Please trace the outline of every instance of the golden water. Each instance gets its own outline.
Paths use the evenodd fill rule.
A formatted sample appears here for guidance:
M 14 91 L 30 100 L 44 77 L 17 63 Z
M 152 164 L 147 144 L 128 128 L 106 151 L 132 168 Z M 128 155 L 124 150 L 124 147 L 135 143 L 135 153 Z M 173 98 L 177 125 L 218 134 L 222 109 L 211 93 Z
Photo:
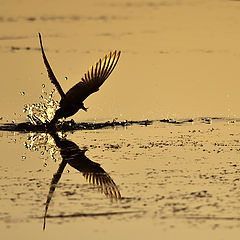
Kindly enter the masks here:
M 49 80 L 42 60 L 37 32 L 41 32 L 46 53 L 53 70 L 65 92 L 80 80 L 86 70 L 105 54 L 116 49 L 122 51 L 117 67 L 98 92 L 89 97 L 85 102 L 88 112 L 80 111 L 72 117 L 76 123 L 86 122 L 93 124 L 101 122 L 111 122 L 136 120 L 134 124 L 125 124 L 121 127 L 71 131 L 59 135 L 63 142 L 72 145 L 76 154 L 66 154 L 74 160 L 77 155 L 85 159 L 83 154 L 94 163 L 99 163 L 111 183 L 107 188 L 94 184 L 93 175 L 84 173 L 63 161 L 64 151 L 48 133 L 0 131 L 0 148 L 1 152 L 0 169 L 0 226 L 1 238 L 8 239 L 37 239 L 86 237 L 92 239 L 144 239 L 148 238 L 179 239 L 238 239 L 240 218 L 239 199 L 239 152 L 240 148 L 239 121 L 239 107 L 240 51 L 239 44 L 240 2 L 228 0 L 182 0 L 88 1 L 47 1 L 13 0 L 0 2 L 0 53 L 1 74 L 0 103 L 0 122 L 10 130 L 27 119 L 34 125 L 50 122 L 60 99 Z M 55 187 L 56 174 L 63 172 Z M 48 200 L 48 209 L 45 217 L 45 205 Z M 44 215 L 46 227 L 43 232 Z M 171 121 L 158 121 L 164 119 Z

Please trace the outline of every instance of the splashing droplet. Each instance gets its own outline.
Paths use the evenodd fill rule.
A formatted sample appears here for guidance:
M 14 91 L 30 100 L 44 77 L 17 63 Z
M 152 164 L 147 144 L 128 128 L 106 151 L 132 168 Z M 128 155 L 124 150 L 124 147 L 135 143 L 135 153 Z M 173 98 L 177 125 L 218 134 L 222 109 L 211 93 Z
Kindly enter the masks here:
M 68 80 L 68 77 L 65 77 L 65 80 Z
M 22 159 L 26 159 L 26 156 L 22 155 L 24 156 L 21 156 Z
M 12 120 L 12 123 L 15 123 L 15 120 Z
M 23 96 L 25 95 L 25 92 L 23 91 L 19 93 Z
M 53 90 L 49 93 L 45 91 L 45 84 L 42 84 L 42 93 L 39 98 L 42 100 L 38 103 L 32 104 L 25 104 L 23 110 L 24 113 L 27 113 L 27 118 L 32 124 L 37 125 L 39 124 L 40 125 L 47 122 L 51 122 L 50 121 L 53 117 L 59 105 L 58 101 L 54 100 L 53 96 L 54 94 L 54 90 Z
M 42 165 L 45 167 L 47 167 L 47 163 L 46 162 Z

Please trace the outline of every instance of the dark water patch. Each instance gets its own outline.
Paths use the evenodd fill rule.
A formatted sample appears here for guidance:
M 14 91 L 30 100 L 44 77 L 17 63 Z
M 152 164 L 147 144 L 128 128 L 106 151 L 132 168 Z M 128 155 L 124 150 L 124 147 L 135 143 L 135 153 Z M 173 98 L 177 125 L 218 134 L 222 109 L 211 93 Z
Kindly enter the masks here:
M 184 216 L 177 215 L 179 216 L 174 216 L 174 218 L 188 219 L 191 220 L 212 220 L 216 221 L 214 220 L 223 221 L 240 221 L 240 217 L 226 217 L 222 216 L 224 217 L 212 216 L 193 216 L 195 215 L 186 216 L 182 215 Z
M 103 21 L 120 20 L 128 19 L 128 17 L 124 16 L 109 15 L 91 16 L 76 15 L 62 16 L 58 15 L 60 16 L 42 16 L 38 19 L 44 21 Z
M 79 213 L 69 214 L 63 215 L 65 214 L 53 215 L 47 215 L 46 218 L 68 218 L 85 217 L 95 217 L 108 216 L 121 215 L 126 214 L 139 213 L 143 213 L 143 211 L 120 211 L 118 212 L 111 212 L 95 213 Z M 38 218 L 44 218 L 42 217 L 35 217 Z
M 157 122 L 175 124 L 182 124 L 192 122 L 194 121 L 191 119 L 181 120 L 163 119 L 161 120 L 141 120 L 135 121 L 131 120 L 131 121 L 126 120 L 122 121 L 109 121 L 96 123 L 86 122 L 76 123 L 73 121 L 66 121 L 62 123 L 57 126 L 56 130 L 61 131 L 66 131 L 87 130 L 93 130 L 106 128 L 123 127 L 134 125 L 138 125 L 147 126 Z M 21 123 L 1 123 L 0 126 L 0 131 L 7 131 L 28 132 L 45 132 L 46 130 L 46 124 L 41 124 L 35 125 L 29 122 L 25 122 Z
M 131 125 L 147 126 L 159 123 L 163 123 L 177 125 L 175 126 L 189 124 L 189 123 L 196 124 L 207 124 L 211 125 L 213 123 L 221 122 L 227 124 L 234 124 L 240 121 L 240 119 L 236 118 L 229 118 L 211 117 L 213 118 L 207 117 L 201 117 L 197 118 L 180 119 L 176 120 L 174 119 L 144 120 L 129 120 L 117 121 L 115 120 L 103 122 L 83 122 L 77 123 L 72 120 L 70 121 L 64 121 L 60 123 L 56 126 L 56 131 L 67 131 L 90 130 L 94 130 L 107 128 L 122 127 L 133 126 Z M 46 124 L 37 124 L 35 125 L 30 122 L 25 122 L 21 123 L 0 123 L 0 131 L 7 131 L 28 132 L 46 132 Z
M 146 8 L 146 7 L 150 8 L 167 7 L 178 6 L 182 5 L 181 1 L 174 1 L 174 0 L 172 1 L 139 1 L 135 1 L 119 2 L 115 3 L 115 2 L 110 4 L 110 6 L 115 7 L 119 7 L 136 8 Z
M 27 46 L 25 47 L 11 46 L 10 49 L 12 52 L 19 51 L 28 51 L 32 50 L 36 51 L 40 51 L 40 48 L 34 48 Z
M 43 125 L 34 125 L 29 122 L 24 122 L 26 123 L 13 124 L 15 123 L 1 123 L 0 126 L 0 130 L 3 131 L 7 131 L 26 132 L 30 132 L 32 131 L 37 132 L 41 132 L 45 131 L 45 126 Z
M 215 53 L 217 52 L 211 49 L 193 49 L 189 51 L 194 52 L 196 52 L 208 54 Z
M 68 21 L 104 21 L 121 20 L 125 20 L 129 18 L 130 17 L 125 16 L 107 15 L 94 16 L 74 15 L 51 15 L 47 16 L 26 16 L 28 17 L 23 16 L 5 17 L 0 17 L 0 22 L 16 22 L 23 21 L 36 23 L 34 22 L 38 21 L 59 21 L 63 22 Z
M 158 53 L 161 54 L 169 54 L 169 51 L 163 50 L 159 50 Z
M 0 40 L 13 40 L 26 39 L 30 37 L 25 36 L 0 36 Z
M 133 33 L 131 32 L 124 32 L 116 34 L 115 34 L 108 32 L 105 32 L 98 34 L 95 36 L 104 37 L 112 37 L 116 38 L 128 36 L 133 35 Z
M 36 21 L 37 20 L 36 17 L 27 17 L 26 20 L 29 21 Z

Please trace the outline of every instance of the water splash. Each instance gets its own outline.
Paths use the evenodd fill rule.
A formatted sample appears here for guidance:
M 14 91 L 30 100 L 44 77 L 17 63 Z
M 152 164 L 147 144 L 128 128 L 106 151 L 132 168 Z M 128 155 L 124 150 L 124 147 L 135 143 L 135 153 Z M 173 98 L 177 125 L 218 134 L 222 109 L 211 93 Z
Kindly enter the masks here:
M 31 151 L 38 152 L 40 152 L 41 158 L 48 158 L 50 155 L 50 158 L 54 160 L 56 162 L 59 157 L 59 152 L 57 147 L 52 136 L 46 133 L 38 134 L 34 133 L 30 133 L 27 139 L 24 143 L 25 148 Z M 65 137 L 65 135 L 63 135 L 60 133 L 59 132 L 59 137 Z M 47 152 L 47 156 L 46 154 Z
M 31 104 L 25 104 L 23 110 L 24 113 L 27 113 L 27 119 L 34 125 L 39 125 L 44 124 L 50 122 L 52 118 L 53 118 L 56 111 L 59 107 L 59 105 L 58 101 L 54 100 L 53 96 L 54 98 L 55 89 L 52 89 L 49 93 L 45 91 L 45 86 L 46 85 L 42 84 L 42 93 L 39 97 L 40 101 L 39 103 Z

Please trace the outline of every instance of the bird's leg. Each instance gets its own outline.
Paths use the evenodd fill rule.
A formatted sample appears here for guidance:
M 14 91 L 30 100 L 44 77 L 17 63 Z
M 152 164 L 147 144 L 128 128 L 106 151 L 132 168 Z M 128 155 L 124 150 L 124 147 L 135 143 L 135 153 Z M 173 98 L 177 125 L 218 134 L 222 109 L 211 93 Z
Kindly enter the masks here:
M 58 130 L 56 130 L 56 126 L 55 126 L 58 120 L 59 119 L 52 119 L 48 125 L 46 127 L 47 132 L 50 133 L 54 133 Z
M 56 130 L 56 126 L 55 126 L 58 120 L 59 119 L 63 117 L 62 114 L 62 110 L 61 108 L 59 109 L 55 112 L 54 118 L 49 122 L 51 123 L 48 123 L 47 127 L 47 131 L 50 132 L 55 132 Z

